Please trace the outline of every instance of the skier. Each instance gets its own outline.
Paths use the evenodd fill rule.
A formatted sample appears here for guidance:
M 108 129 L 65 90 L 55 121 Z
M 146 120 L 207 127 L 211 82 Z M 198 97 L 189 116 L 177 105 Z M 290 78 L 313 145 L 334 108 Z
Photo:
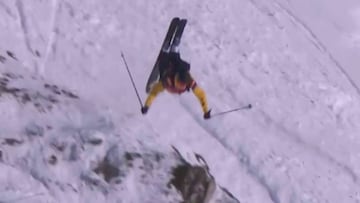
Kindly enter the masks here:
M 201 105 L 204 115 L 203 114 L 204 119 L 208 119 L 211 117 L 210 112 L 212 111 L 208 109 L 206 95 L 202 88 L 199 87 L 196 82 L 192 77 L 189 71 L 190 69 L 190 64 L 184 61 L 180 58 L 180 54 L 176 51 L 171 50 L 173 51 L 167 52 L 162 51 L 159 62 L 159 67 L 160 79 L 152 85 L 152 87 L 143 107 L 141 109 L 142 114 L 146 114 L 153 101 L 159 93 L 163 92 L 165 89 L 169 92 L 175 94 L 181 94 L 191 89 L 199 101 Z

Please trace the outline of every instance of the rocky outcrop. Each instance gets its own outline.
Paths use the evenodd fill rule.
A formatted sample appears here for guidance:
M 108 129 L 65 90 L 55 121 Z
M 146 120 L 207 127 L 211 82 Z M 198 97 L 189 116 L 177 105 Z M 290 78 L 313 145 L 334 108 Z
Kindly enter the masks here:
M 181 194 L 184 200 L 184 203 L 208 203 L 215 189 L 215 181 L 213 177 L 209 175 L 205 167 L 201 166 L 193 166 L 188 164 L 186 165 L 181 165 L 177 167 L 173 170 L 173 174 L 174 178 L 171 180 L 171 184 L 175 186 L 175 187 Z
M 209 173 L 209 168 L 204 158 L 200 154 L 195 154 L 196 159 L 198 160 L 199 164 L 191 164 L 185 160 L 177 149 L 174 146 L 173 148 L 176 153 L 182 164 L 174 168 L 172 172 L 173 177 L 170 181 L 170 185 L 171 184 L 180 192 L 183 199 L 183 203 L 208 203 L 212 196 L 216 188 L 215 178 Z

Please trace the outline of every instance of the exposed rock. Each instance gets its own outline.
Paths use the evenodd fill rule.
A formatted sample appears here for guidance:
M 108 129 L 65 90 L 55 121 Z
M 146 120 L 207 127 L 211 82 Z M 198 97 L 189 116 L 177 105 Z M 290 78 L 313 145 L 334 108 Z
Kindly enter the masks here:
M 125 152 L 125 155 L 124 155 L 126 159 L 126 160 L 131 161 L 132 161 L 136 158 L 141 158 L 141 154 L 132 152 Z
M 31 124 L 25 127 L 25 134 L 28 136 L 33 137 L 38 136 L 42 137 L 43 136 L 45 132 L 44 128 L 36 124 Z
M 0 62 L 3 63 L 7 60 L 6 59 L 4 56 L 0 55 Z
M 42 84 L 45 89 L 50 91 L 42 91 L 33 89 L 30 87 L 20 87 L 12 86 L 12 82 L 16 80 L 29 80 L 29 77 L 36 81 L 37 77 L 33 76 L 24 77 L 24 76 L 15 73 L 9 72 L 0 72 L 0 97 L 4 94 L 10 95 L 15 98 L 18 102 L 22 104 L 26 104 L 31 103 L 39 112 L 43 113 L 51 111 L 55 105 L 60 103 L 66 99 L 78 99 L 79 97 L 73 93 L 67 90 L 59 88 L 58 86 L 49 84 L 39 80 L 38 83 Z
M 7 55 L 16 60 L 18 59 L 15 57 L 14 53 L 13 53 L 10 51 L 6 51 Z
M 108 159 L 105 157 L 103 161 L 99 163 L 99 164 L 94 170 L 94 172 L 98 174 L 102 174 L 106 182 L 110 182 L 111 179 L 119 176 L 120 175 L 120 171 L 117 167 L 110 163 Z
M 176 189 L 180 192 L 184 200 L 184 203 L 205 203 L 209 200 L 209 196 L 212 196 L 215 188 L 215 182 L 212 176 L 209 175 L 206 169 L 202 166 L 194 166 L 187 164 L 185 165 L 180 165 L 173 170 L 173 174 L 174 178 L 170 180 L 170 184 L 174 185 Z
M 93 145 L 98 145 L 102 144 L 103 140 L 102 142 L 102 139 L 98 138 L 91 138 L 93 139 L 89 139 L 88 142 L 89 143 Z
M 22 140 L 18 140 L 13 138 L 5 138 L 4 140 L 4 144 L 11 145 L 9 146 L 14 146 L 22 144 L 24 142 Z
M 57 162 L 57 157 L 55 155 L 51 155 L 49 158 L 48 162 L 52 165 L 55 165 Z

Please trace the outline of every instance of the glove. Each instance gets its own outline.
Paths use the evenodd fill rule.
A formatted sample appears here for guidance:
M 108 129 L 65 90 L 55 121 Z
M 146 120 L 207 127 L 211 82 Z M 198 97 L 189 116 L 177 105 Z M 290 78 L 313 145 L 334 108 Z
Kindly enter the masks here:
M 141 108 L 141 112 L 143 115 L 146 114 L 149 108 L 150 107 L 144 106 Z
M 211 110 L 210 110 L 205 113 L 204 114 L 204 119 L 210 119 L 211 117 Z

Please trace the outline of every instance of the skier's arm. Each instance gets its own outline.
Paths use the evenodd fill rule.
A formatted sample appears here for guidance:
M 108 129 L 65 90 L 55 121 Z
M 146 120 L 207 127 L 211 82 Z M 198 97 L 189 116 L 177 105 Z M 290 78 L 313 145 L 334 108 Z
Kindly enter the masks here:
M 163 91 L 164 89 L 164 88 L 161 82 L 160 81 L 156 83 L 155 83 L 150 92 L 145 102 L 145 107 L 149 108 L 153 101 L 159 93 Z
M 206 95 L 203 89 L 198 86 L 196 82 L 192 77 L 188 71 L 186 75 L 186 80 L 188 89 L 192 89 L 193 92 L 197 98 L 200 103 L 201 106 L 205 117 L 205 113 L 207 115 L 210 115 L 207 102 Z
M 201 105 L 204 115 L 205 114 L 209 112 L 206 96 L 206 95 L 203 89 L 198 86 L 197 85 L 194 81 L 194 84 L 192 86 L 192 90 L 195 95 L 199 101 Z

